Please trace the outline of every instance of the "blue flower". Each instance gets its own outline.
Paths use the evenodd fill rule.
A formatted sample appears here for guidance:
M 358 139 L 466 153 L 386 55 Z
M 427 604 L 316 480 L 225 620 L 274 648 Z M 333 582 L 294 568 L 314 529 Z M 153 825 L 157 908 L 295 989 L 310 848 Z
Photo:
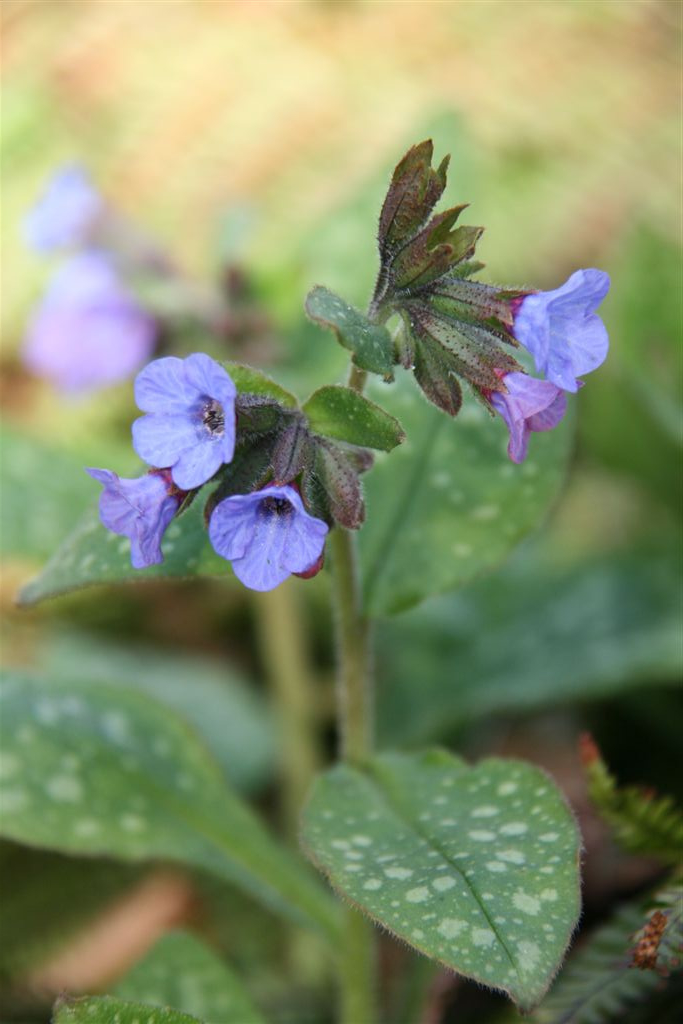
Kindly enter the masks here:
M 55 275 L 43 301 L 30 323 L 22 355 L 26 366 L 36 375 L 48 378 L 58 389 L 68 392 L 82 392 L 105 386 L 130 376 L 151 357 L 156 338 L 156 324 L 126 289 L 109 259 L 100 252 L 85 252 L 71 258 Z
M 507 393 L 489 391 L 488 396 L 492 404 L 506 422 L 510 436 L 508 451 L 510 459 L 516 463 L 521 463 L 526 457 L 529 433 L 550 430 L 560 422 L 566 412 L 566 396 L 562 390 L 550 381 L 537 379 L 520 372 L 511 372 L 501 377 L 507 389 Z
M 171 468 L 173 480 L 179 488 L 189 490 L 201 486 L 214 475 L 221 465 L 232 460 L 235 442 L 235 385 L 225 369 L 206 354 L 196 353 L 185 358 L 167 357 L 154 361 L 139 374 L 135 383 L 135 398 L 139 408 L 149 414 L 137 419 L 132 425 L 133 445 L 138 455 L 151 466 Z
M 209 522 L 209 537 L 216 552 L 231 562 L 234 573 L 247 587 L 259 591 L 268 591 L 279 585 L 291 574 L 309 574 L 321 560 L 328 528 L 327 524 L 307 513 L 298 492 L 290 485 L 276 486 L 272 485 L 247 495 L 232 496 L 221 501 L 214 509 Z
M 92 184 L 84 170 L 77 166 L 68 166 L 53 175 L 42 197 L 26 217 L 24 225 L 25 238 L 31 247 L 43 253 L 78 244 L 86 240 L 90 230 L 104 209 L 104 201 Z
M 608 335 L 602 320 L 594 312 L 605 297 L 610 287 L 610 280 L 608 274 L 596 269 L 577 270 L 561 287 L 551 291 L 528 294 L 517 306 L 514 322 L 514 335 L 534 356 L 536 369 L 554 384 L 566 391 L 576 392 L 581 384 L 577 378 L 601 365 L 608 352 Z
M 139 569 L 163 562 L 161 540 L 166 529 L 176 513 L 183 495 L 174 487 L 169 474 L 152 472 L 140 478 L 125 479 L 106 469 L 88 468 L 87 473 L 104 485 L 99 504 L 100 519 L 106 528 L 117 534 L 129 537 L 131 542 L 131 562 L 134 568 Z

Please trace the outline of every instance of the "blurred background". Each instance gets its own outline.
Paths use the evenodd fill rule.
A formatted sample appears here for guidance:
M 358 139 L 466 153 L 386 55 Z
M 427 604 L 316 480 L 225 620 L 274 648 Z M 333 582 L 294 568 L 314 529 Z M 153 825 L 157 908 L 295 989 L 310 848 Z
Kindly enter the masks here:
M 441 743 L 468 756 L 497 753 L 527 758 L 550 769 L 580 814 L 586 846 L 585 929 L 657 878 L 657 865 L 620 854 L 587 804 L 576 747 L 580 732 L 592 731 L 618 778 L 676 792 L 681 657 L 678 516 L 681 500 L 680 5 L 662 0 L 619 2 L 268 2 L 4 0 L 3 17 L 2 456 L 2 624 L 6 663 L 67 678 L 100 678 L 146 688 L 193 718 L 182 689 L 188 677 L 205 692 L 204 730 L 228 708 L 223 734 L 212 737 L 231 782 L 289 831 L 311 767 L 332 755 L 331 647 L 324 580 L 287 590 L 287 605 L 315 624 L 311 638 L 266 605 L 223 581 L 160 582 L 79 592 L 27 611 L 14 608 L 16 589 L 36 574 L 98 492 L 80 468 L 86 463 L 133 471 L 128 428 L 134 410 L 129 382 L 71 400 L 28 372 L 20 357 L 26 326 L 58 261 L 36 256 L 22 238 L 22 221 L 56 168 L 81 163 L 108 201 L 172 256 L 189 280 L 212 282 L 228 296 L 231 312 L 213 353 L 268 368 L 299 394 L 344 374 L 346 354 L 303 319 L 302 300 L 313 283 L 324 283 L 363 308 L 375 284 L 375 222 L 392 167 L 410 144 L 432 136 L 437 157 L 452 153 L 448 198 L 471 203 L 471 222 L 487 225 L 480 249 L 485 281 L 553 288 L 577 267 L 598 266 L 610 272 L 613 287 L 602 311 L 612 339 L 609 359 L 578 398 L 576 445 L 567 484 L 546 525 L 495 574 L 378 626 L 378 730 L 383 746 Z M 233 890 L 175 872 L 65 857 L 5 842 L 0 848 L 7 888 L 0 912 L 0 978 L 9 1020 L 48 1020 L 49 991 L 97 989 L 125 976 L 168 929 L 180 924 L 230 958 L 271 1021 L 330 1021 L 329 978 L 310 950 L 291 951 L 285 931 Z M 272 675 L 272 650 L 291 640 L 301 675 L 310 680 L 310 712 L 318 724 L 319 743 L 293 771 L 282 763 L 288 740 Z M 500 1019 L 504 1003 L 463 982 L 451 986 L 436 978 L 430 1021 L 446 1021 L 457 996 L 459 1021 Z M 415 969 L 408 952 L 387 943 L 383 976 L 389 1006 L 409 999 L 394 979 Z M 220 1009 L 195 1003 L 185 1008 L 221 1024 Z M 192 325 L 179 341 L 190 352 L 198 344 Z M 115 913 L 130 923 L 114 930 Z

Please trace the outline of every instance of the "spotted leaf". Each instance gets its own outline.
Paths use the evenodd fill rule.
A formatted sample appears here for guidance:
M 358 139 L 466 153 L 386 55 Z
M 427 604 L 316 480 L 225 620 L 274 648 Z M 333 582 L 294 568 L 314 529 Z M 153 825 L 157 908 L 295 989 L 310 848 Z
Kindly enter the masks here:
M 387 754 L 376 758 L 362 769 L 340 764 L 316 782 L 304 819 L 304 840 L 313 860 L 341 893 L 386 928 L 422 952 L 463 975 L 507 993 L 525 1011 L 539 1003 L 562 959 L 579 912 L 578 856 L 580 840 L 572 814 L 550 779 L 537 768 L 520 762 L 489 758 L 475 767 L 441 750 L 414 755 Z
M 60 1001 L 56 1005 L 53 1020 L 54 1024 L 201 1024 L 198 1018 L 174 1009 L 121 1000 L 110 996 L 100 996 Z
M 243 887 L 260 901 L 285 914 L 332 933 L 336 925 L 335 907 L 302 862 L 277 844 L 250 809 L 229 789 L 220 767 L 190 727 L 166 705 L 127 687 L 41 680 L 38 676 L 13 674 L 1 683 L 0 750 L 0 804 L 2 808 L 2 835 L 16 841 L 69 853 L 110 855 L 128 861 L 163 859 L 200 866 Z

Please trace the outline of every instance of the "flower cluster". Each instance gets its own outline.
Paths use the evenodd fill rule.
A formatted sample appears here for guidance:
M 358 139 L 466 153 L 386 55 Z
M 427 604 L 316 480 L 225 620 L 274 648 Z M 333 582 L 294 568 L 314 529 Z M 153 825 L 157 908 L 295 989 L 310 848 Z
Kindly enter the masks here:
M 579 378 L 603 363 L 609 346 L 605 327 L 595 312 L 609 290 L 609 277 L 597 269 L 578 270 L 560 288 L 546 292 L 503 289 L 471 279 L 484 265 L 473 259 L 482 228 L 456 225 L 465 206 L 460 205 L 433 216 L 434 207 L 445 190 L 448 158 L 432 169 L 433 146 L 429 140 L 411 148 L 397 165 L 379 219 L 380 271 L 370 310 L 381 322 L 398 312 L 404 325 L 396 341 L 392 360 L 414 371 L 416 381 L 428 399 L 449 415 L 456 416 L 462 404 L 460 380 L 465 380 L 492 412 L 501 414 L 510 431 L 509 455 L 516 463 L 525 459 L 530 432 L 551 430 L 562 418 L 566 408 L 565 392 L 576 392 L 583 382 Z M 531 378 L 511 353 L 521 345 L 530 352 L 544 380 Z
M 122 479 L 107 469 L 87 469 L 105 487 L 100 498 L 100 517 L 106 528 L 131 539 L 131 563 L 138 569 L 162 562 L 161 541 L 166 528 L 188 499 L 234 460 L 236 440 L 236 387 L 228 372 L 208 355 L 197 353 L 183 359 L 168 357 L 151 362 L 138 376 L 134 385 L 137 404 L 145 414 L 133 423 L 133 445 L 138 455 L 154 469 L 139 479 Z M 320 570 L 328 524 L 307 511 L 295 483 L 271 482 L 248 493 L 230 494 L 212 501 L 208 526 L 209 537 L 216 552 L 231 563 L 236 576 L 250 589 L 262 591 L 273 589 L 291 574 L 310 576 Z
M 66 261 L 56 272 L 39 307 L 30 322 L 23 350 L 23 360 L 31 372 L 50 381 L 58 390 L 69 393 L 83 393 L 115 383 L 128 377 L 148 361 L 155 346 L 158 332 L 156 321 L 141 306 L 123 280 L 115 253 L 103 248 L 104 226 L 111 216 L 102 197 L 81 168 L 68 167 L 53 176 L 43 196 L 27 216 L 24 227 L 27 243 L 39 253 L 73 250 Z
M 566 410 L 566 392 L 575 393 L 583 383 L 579 378 L 602 364 L 608 352 L 608 337 L 604 324 L 595 311 L 607 294 L 610 283 L 608 274 L 596 269 L 577 270 L 561 287 L 551 291 L 531 293 L 512 302 L 514 314 L 513 331 L 515 338 L 533 355 L 536 368 L 546 379 L 540 380 L 515 371 L 500 375 L 507 391 L 489 392 L 488 397 L 493 407 L 504 418 L 510 434 L 508 452 L 512 461 L 520 463 L 526 457 L 529 433 L 550 430 L 560 422 Z

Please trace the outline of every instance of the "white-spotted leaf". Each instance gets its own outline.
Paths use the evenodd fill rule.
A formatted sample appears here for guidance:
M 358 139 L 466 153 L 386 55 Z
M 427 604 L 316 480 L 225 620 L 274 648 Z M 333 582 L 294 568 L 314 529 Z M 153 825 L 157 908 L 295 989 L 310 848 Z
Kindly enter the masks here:
M 305 308 L 309 318 L 323 326 L 333 330 L 339 342 L 353 353 L 352 360 L 359 368 L 379 374 L 388 379 L 393 379 L 393 344 L 392 339 L 386 327 L 373 323 L 362 313 L 333 292 L 323 286 L 316 286 L 309 293 L 305 302 Z
M 491 758 L 473 766 L 441 750 L 413 755 L 386 754 L 373 759 L 364 769 L 338 765 L 317 781 L 304 817 L 303 839 L 313 860 L 343 895 L 400 938 L 455 971 L 508 994 L 525 1011 L 540 1002 L 562 959 L 579 912 L 578 856 L 580 841 L 574 820 L 559 791 L 541 770 L 521 762 Z
M 93 584 L 145 581 L 161 577 L 185 577 L 197 575 L 223 575 L 231 579 L 230 565 L 215 553 L 210 544 L 203 519 L 203 501 L 199 497 L 188 511 L 172 522 L 165 534 L 162 544 L 164 563 L 141 570 L 133 569 L 130 559 L 130 540 L 107 530 L 100 522 L 95 501 L 38 576 L 25 585 L 18 596 L 19 603 L 29 605 L 51 597 Z
M 174 932 L 165 935 L 145 958 L 133 968 L 113 990 L 113 994 L 119 998 L 159 1006 L 171 1006 L 194 1015 L 208 1024 L 263 1024 L 263 1017 L 256 1009 L 237 975 L 204 944 L 188 933 Z
M 364 481 L 367 512 L 366 523 L 359 537 L 365 587 L 365 604 L 370 615 L 379 616 L 405 610 L 431 595 L 451 590 L 498 564 L 522 538 L 541 523 L 558 492 L 568 461 L 572 432 L 567 423 L 549 432 L 530 436 L 528 461 L 521 465 L 513 465 L 506 454 L 507 432 L 501 418 L 492 419 L 474 399 L 466 400 L 455 421 L 427 404 L 413 380 L 403 373 L 391 387 L 372 381 L 367 392 L 401 420 L 408 439 L 389 458 L 379 459 Z
M 57 1002 L 54 1013 L 53 1024 L 203 1024 L 196 1017 L 168 1007 L 151 1006 L 136 1002 L 128 1002 L 109 996 L 96 996 Z
M 127 860 L 165 859 L 200 866 L 241 886 L 263 903 L 280 912 L 333 933 L 336 926 L 336 907 L 301 862 L 272 838 L 256 816 L 229 788 L 220 767 L 192 729 L 169 707 L 137 691 L 101 684 L 96 687 L 15 674 L 2 681 L 0 729 L 0 805 L 2 809 L 2 836 L 18 841 L 67 853 L 108 855 Z

